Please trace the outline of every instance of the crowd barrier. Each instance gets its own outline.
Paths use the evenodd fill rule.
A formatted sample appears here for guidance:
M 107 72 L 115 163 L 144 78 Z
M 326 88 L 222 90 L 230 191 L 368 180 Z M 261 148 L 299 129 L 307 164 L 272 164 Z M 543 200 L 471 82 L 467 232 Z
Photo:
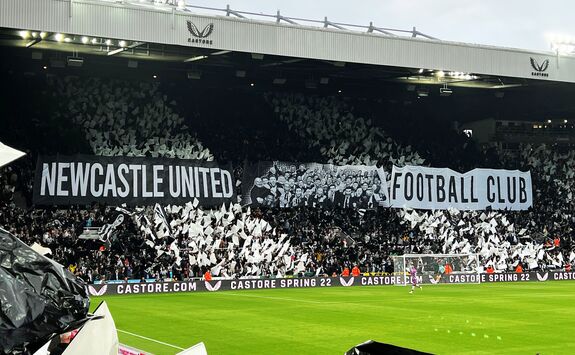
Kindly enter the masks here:
M 164 282 L 116 283 L 93 285 L 88 286 L 89 292 L 92 296 L 115 295 L 195 292 L 212 292 L 234 290 L 286 289 L 295 288 L 319 288 L 342 287 L 387 286 L 406 283 L 411 284 L 408 277 L 389 275 L 387 276 L 332 277 L 292 278 L 219 280 L 207 281 L 199 280 Z M 457 274 L 444 275 L 438 280 L 432 275 L 418 276 L 419 284 L 462 284 L 485 283 L 514 282 L 543 282 L 552 281 L 575 280 L 575 272 L 545 271 L 541 272 L 511 273 Z

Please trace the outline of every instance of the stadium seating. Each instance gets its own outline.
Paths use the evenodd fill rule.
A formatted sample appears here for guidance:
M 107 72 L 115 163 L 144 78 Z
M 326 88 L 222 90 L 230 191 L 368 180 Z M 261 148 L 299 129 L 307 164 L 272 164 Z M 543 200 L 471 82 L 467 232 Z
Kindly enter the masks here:
M 0 171 L 0 224 L 29 244 L 37 242 L 51 249 L 54 258 L 88 281 L 151 278 L 158 279 L 200 277 L 208 269 L 217 277 L 272 277 L 299 274 L 304 275 L 339 274 L 343 268 L 358 265 L 362 272 L 390 272 L 393 268 L 390 255 L 408 253 L 479 253 L 483 267 L 492 266 L 499 271 L 512 270 L 520 261 L 525 269 L 562 268 L 575 261 L 572 240 L 575 152 L 563 152 L 557 147 L 521 145 L 513 154 L 494 147 L 474 148 L 478 153 L 469 159 L 464 150 L 436 150 L 436 138 L 419 132 L 417 142 L 413 144 L 393 135 L 397 128 L 383 129 L 385 123 L 356 115 L 353 100 L 338 96 L 324 96 L 287 93 L 268 93 L 258 99 L 268 104 L 273 127 L 287 127 L 282 139 L 291 144 L 283 145 L 273 138 L 267 143 L 265 135 L 239 129 L 227 134 L 202 122 L 201 112 L 186 112 L 156 83 L 126 81 L 115 79 L 64 77 L 52 76 L 46 84 L 56 104 L 50 107 L 54 130 L 67 129 L 60 123 L 65 122 L 82 132 L 85 143 L 95 155 L 166 157 L 189 159 L 243 161 L 250 153 L 243 149 L 213 148 L 202 143 L 202 136 L 211 142 L 228 138 L 248 147 L 265 147 L 258 159 L 318 159 L 320 163 L 378 165 L 388 169 L 393 165 L 418 165 L 435 166 L 445 161 L 466 163 L 451 168 L 465 169 L 482 166 L 530 169 L 534 180 L 534 207 L 527 212 L 493 211 L 466 212 L 454 211 L 410 211 L 381 208 L 374 210 L 323 210 L 306 207 L 285 209 L 267 208 L 242 208 L 238 203 L 208 211 L 190 203 L 183 206 L 164 206 L 175 241 L 167 244 L 145 220 L 155 221 L 153 208 L 124 208 L 120 211 L 130 216 L 115 232 L 108 249 L 93 241 L 77 240 L 85 225 L 100 226 L 111 223 L 119 211 L 108 206 L 77 206 L 70 208 L 33 208 L 28 210 L 36 150 L 31 156 Z M 444 132 L 456 144 L 473 145 L 455 132 Z M 60 153 L 54 148 L 41 153 Z M 559 245 L 552 243 L 558 237 Z

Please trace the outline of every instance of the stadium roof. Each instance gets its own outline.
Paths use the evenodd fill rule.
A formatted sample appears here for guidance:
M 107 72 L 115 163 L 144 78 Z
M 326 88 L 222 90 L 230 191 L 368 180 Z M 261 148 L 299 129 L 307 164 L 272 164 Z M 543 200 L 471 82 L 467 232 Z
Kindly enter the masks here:
M 335 63 L 355 63 L 422 70 L 428 73 L 454 73 L 459 84 L 469 81 L 468 85 L 475 86 L 477 75 L 551 81 L 575 82 L 575 57 L 557 55 L 551 52 L 540 52 L 440 41 L 415 30 L 407 31 L 380 28 L 372 25 L 363 27 L 322 21 L 324 27 L 298 24 L 303 19 L 292 19 L 276 14 L 273 22 L 246 18 L 240 12 L 227 9 L 221 14 L 226 16 L 197 14 L 198 8 L 171 6 L 152 1 L 54 0 L 3 0 L 0 4 L 0 27 L 21 31 L 44 33 L 44 38 L 28 38 L 24 45 L 43 47 L 58 41 L 80 42 L 84 35 L 100 47 L 105 47 L 105 53 L 124 54 L 137 47 L 171 46 L 183 48 L 175 51 L 171 49 L 156 57 L 150 52 L 149 59 L 199 61 L 208 55 L 212 56 L 230 51 L 303 59 L 325 60 Z M 395 35 L 406 31 L 411 37 Z
M 63 74 L 160 80 L 182 91 L 188 88 L 211 89 L 244 89 L 304 91 L 308 93 L 335 94 L 342 92 L 347 96 L 376 99 L 417 115 L 433 115 L 446 120 L 466 121 L 489 118 L 536 121 L 551 119 L 575 119 L 575 105 L 572 101 L 575 77 L 573 56 L 556 56 L 549 52 L 537 52 L 440 41 L 413 29 L 404 30 L 334 23 L 326 20 L 315 22 L 276 15 L 252 14 L 238 11 L 148 4 L 138 1 L 70 0 L 1 0 L 0 5 L 0 44 L 3 54 L 0 65 L 4 70 L 28 73 Z M 205 11 L 228 16 L 193 13 Z

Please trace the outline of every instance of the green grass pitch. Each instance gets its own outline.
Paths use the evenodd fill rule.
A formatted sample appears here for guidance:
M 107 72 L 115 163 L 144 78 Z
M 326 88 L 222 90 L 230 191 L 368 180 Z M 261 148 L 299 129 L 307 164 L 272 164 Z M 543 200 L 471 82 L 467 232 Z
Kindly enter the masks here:
M 92 308 L 105 299 L 115 320 L 121 342 L 155 354 L 176 354 L 179 349 L 134 336 L 121 330 L 184 348 L 203 341 L 210 355 L 219 354 L 342 354 L 354 345 L 370 339 L 439 354 L 575 354 L 575 282 L 566 282 L 485 284 L 477 285 L 429 285 L 408 295 L 409 288 L 388 286 L 239 291 L 98 297 L 92 299 Z

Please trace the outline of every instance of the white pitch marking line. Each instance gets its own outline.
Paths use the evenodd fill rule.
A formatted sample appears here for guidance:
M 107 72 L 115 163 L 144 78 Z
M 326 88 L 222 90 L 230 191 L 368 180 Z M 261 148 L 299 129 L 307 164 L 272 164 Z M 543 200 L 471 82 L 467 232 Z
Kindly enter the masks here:
M 115 329 L 120 332 L 121 332 L 137 337 L 150 341 L 154 342 L 167 346 L 177 349 L 181 350 L 185 350 L 184 348 L 180 347 L 167 343 L 157 340 L 143 336 L 137 334 L 122 330 L 118 329 Z
M 223 292 L 218 295 L 228 295 L 239 296 L 257 298 L 288 301 L 296 302 L 309 303 L 317 304 L 321 304 L 340 303 L 338 302 L 324 302 L 316 301 L 304 300 L 289 298 L 276 297 L 266 296 L 253 295 L 241 294 L 227 292 Z

